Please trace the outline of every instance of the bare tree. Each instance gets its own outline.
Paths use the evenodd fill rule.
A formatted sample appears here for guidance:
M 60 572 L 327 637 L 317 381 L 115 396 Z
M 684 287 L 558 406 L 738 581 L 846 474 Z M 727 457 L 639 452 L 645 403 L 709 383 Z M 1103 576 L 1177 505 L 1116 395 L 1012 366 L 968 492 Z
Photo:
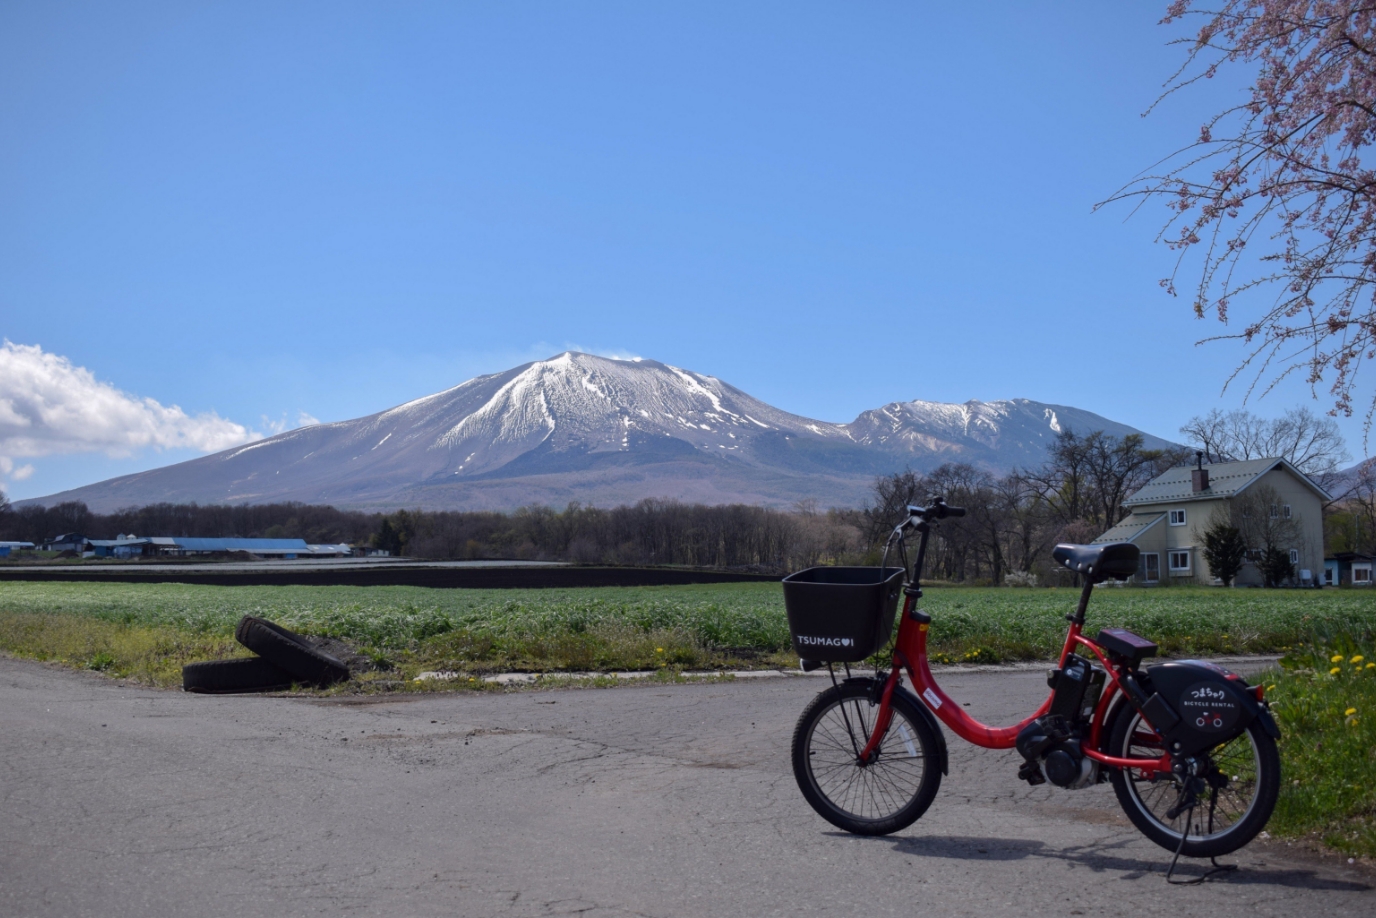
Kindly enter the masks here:
M 1361 545 L 1369 550 L 1376 549 L 1376 458 L 1365 461 L 1357 470 L 1356 482 L 1349 493 L 1355 514 L 1360 521 L 1362 529 Z
M 1021 473 L 1011 473 L 995 483 L 995 491 L 1005 513 L 1010 562 L 1023 572 L 1031 571 L 1035 563 L 1049 548 L 1054 536 L 1048 505 L 1032 482 Z
M 1247 544 L 1249 560 L 1262 567 L 1273 557 L 1301 547 L 1303 540 L 1303 522 L 1299 515 L 1287 516 L 1283 509 L 1283 500 L 1276 489 L 1266 484 L 1257 484 L 1232 500 L 1233 524 L 1242 534 Z M 1267 574 L 1268 585 L 1275 586 L 1274 578 Z
M 1369 459 L 1354 470 L 1350 485 L 1339 499 L 1325 509 L 1325 541 L 1334 552 L 1352 551 L 1366 553 L 1376 552 L 1376 459 Z
M 1056 441 L 1049 451 L 1048 459 L 1039 469 L 1023 471 L 1022 476 L 1036 488 L 1057 521 L 1063 524 L 1086 518 L 1093 503 L 1091 492 L 1088 447 L 1084 439 L 1067 429 L 1058 433 Z
M 1105 527 L 1115 525 L 1127 514 L 1122 505 L 1128 497 L 1145 485 L 1158 474 L 1158 462 L 1163 455 L 1160 451 L 1143 449 L 1143 435 L 1133 433 L 1118 439 L 1099 430 L 1086 438 L 1089 476 L 1092 490 L 1097 502 L 1096 517 Z
M 1203 416 L 1196 416 L 1180 428 L 1180 432 L 1200 446 L 1210 463 L 1267 458 L 1284 458 L 1325 489 L 1337 480 L 1341 465 L 1350 459 L 1334 418 L 1318 416 L 1305 406 L 1287 411 L 1281 418 L 1267 419 L 1242 409 L 1226 412 L 1216 409 Z
M 872 546 L 883 542 L 892 528 L 904 519 L 907 505 L 921 505 L 930 492 L 930 485 L 924 475 L 909 468 L 901 472 L 876 478 L 872 491 L 874 501 L 866 505 L 863 511 L 866 541 Z
M 1132 434 L 1119 438 L 1098 430 L 1082 437 L 1068 430 L 1059 434 L 1046 462 L 1041 468 L 1021 473 L 1025 480 L 1035 487 L 1057 521 L 1063 525 L 1082 520 L 1105 529 L 1119 522 L 1125 514 L 1124 501 L 1162 471 L 1181 460 L 1183 452 L 1144 449 L 1142 435 Z

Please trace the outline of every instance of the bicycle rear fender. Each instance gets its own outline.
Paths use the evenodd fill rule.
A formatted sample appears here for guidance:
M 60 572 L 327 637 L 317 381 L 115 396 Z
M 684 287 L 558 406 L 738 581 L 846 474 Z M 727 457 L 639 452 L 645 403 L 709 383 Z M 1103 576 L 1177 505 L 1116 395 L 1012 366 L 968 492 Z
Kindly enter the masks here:
M 1146 668 L 1145 681 L 1153 695 L 1142 710 L 1149 720 L 1164 719 L 1163 725 L 1153 724 L 1168 742 L 1173 751 L 1188 755 L 1210 748 L 1241 734 L 1255 720 L 1260 721 L 1264 730 L 1274 738 L 1279 738 L 1279 729 L 1267 709 L 1256 697 L 1242 678 L 1215 664 L 1196 660 L 1170 662 Z
M 940 723 L 932 712 L 905 686 L 899 683 L 894 690 L 894 694 L 902 693 L 924 719 L 935 737 L 940 768 L 943 775 L 949 775 L 949 767 L 947 743 Z M 877 703 L 884 684 L 870 677 L 851 677 L 842 682 L 865 684 L 870 690 L 871 696 Z

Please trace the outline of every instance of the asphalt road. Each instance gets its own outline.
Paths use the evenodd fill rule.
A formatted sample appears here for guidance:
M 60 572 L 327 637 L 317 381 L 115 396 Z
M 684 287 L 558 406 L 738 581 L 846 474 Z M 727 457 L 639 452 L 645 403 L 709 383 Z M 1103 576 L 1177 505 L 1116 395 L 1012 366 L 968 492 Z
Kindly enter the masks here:
M 1242 869 L 1197 888 L 1165 885 L 1167 853 L 1139 837 L 1120 814 L 1108 785 L 1075 792 L 1019 784 L 1013 754 L 976 750 L 952 737 L 952 770 L 929 814 L 896 837 L 865 839 L 838 833 L 806 807 L 788 768 L 788 744 L 795 717 L 820 683 L 802 678 L 715 684 L 384 698 L 380 701 L 198 696 L 126 685 L 0 657 L 0 916 L 300 916 L 314 915 L 461 916 L 1056 915 L 1086 914 L 1268 916 L 1376 914 L 1376 878 L 1368 870 L 1259 841 L 1232 858 Z M 942 682 L 980 717 L 1009 721 L 1045 688 L 1039 672 L 955 673 Z

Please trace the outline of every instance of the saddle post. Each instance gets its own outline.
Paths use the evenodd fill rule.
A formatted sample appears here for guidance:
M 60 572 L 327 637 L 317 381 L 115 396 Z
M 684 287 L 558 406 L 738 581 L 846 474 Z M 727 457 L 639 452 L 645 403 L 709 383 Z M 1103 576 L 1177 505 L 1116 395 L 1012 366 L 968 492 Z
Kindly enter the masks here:
M 1071 615 L 1065 616 L 1069 622 L 1083 626 L 1085 622 L 1086 611 L 1091 597 L 1094 584 L 1090 577 L 1085 577 L 1084 582 L 1075 612 Z

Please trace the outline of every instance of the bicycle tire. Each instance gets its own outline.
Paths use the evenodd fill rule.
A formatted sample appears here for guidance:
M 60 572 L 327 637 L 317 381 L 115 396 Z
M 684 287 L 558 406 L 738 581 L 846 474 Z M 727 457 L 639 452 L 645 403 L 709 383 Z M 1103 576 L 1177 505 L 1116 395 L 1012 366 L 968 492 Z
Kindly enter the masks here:
M 255 693 L 289 689 L 293 682 L 292 676 L 261 657 L 249 657 L 222 660 L 206 661 L 188 664 L 183 667 L 183 690 L 190 693 L 223 694 Z
M 940 746 L 916 701 L 903 691 L 893 693 L 893 721 L 873 763 L 860 767 L 854 750 L 865 746 L 879 708 L 870 702 L 870 680 L 847 682 L 822 692 L 804 709 L 795 728 L 792 744 L 792 767 L 802 795 L 819 815 L 838 828 L 858 835 L 886 835 L 909 826 L 926 812 L 938 791 L 941 779 Z
M 1167 850 L 1196 858 L 1215 857 L 1236 851 L 1252 840 L 1265 826 L 1277 803 L 1282 769 L 1276 744 L 1259 721 L 1253 721 L 1243 733 L 1207 751 L 1213 774 L 1224 783 L 1221 787 L 1210 786 L 1194 808 L 1168 821 L 1166 811 L 1178 800 L 1179 782 L 1174 776 L 1152 780 L 1134 775 L 1131 769 L 1113 769 L 1110 778 L 1119 802 L 1126 815 L 1145 836 Z M 1143 718 L 1131 705 L 1123 704 L 1115 717 L 1110 736 L 1110 755 L 1153 759 L 1165 752 L 1154 732 L 1149 735 L 1136 730 Z M 1216 829 L 1219 819 L 1227 824 Z M 1182 831 L 1186 840 L 1181 847 Z
M 252 616 L 244 616 L 237 626 L 235 636 L 241 644 L 288 673 L 302 683 L 323 687 L 349 679 L 350 672 L 344 663 L 308 644 L 303 637 L 270 621 Z

